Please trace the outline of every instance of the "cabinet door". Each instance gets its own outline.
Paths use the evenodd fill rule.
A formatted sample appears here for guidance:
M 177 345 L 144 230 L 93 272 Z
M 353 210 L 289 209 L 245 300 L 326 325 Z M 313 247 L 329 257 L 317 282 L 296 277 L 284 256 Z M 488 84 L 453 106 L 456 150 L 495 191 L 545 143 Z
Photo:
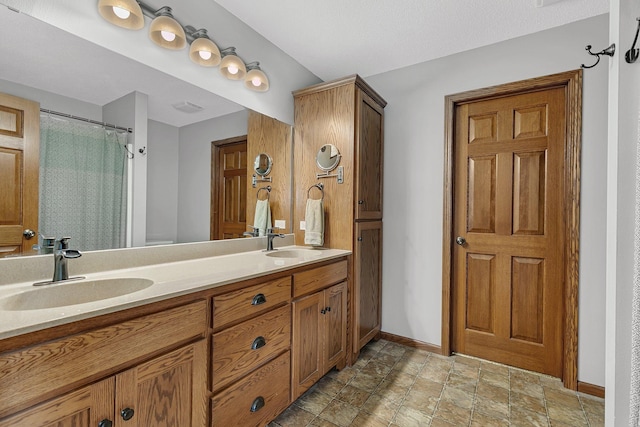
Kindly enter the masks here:
M 357 91 L 358 95 L 357 110 L 358 126 L 356 136 L 356 152 L 357 160 L 356 165 L 357 169 L 356 174 L 357 178 L 356 193 L 356 220 L 382 219 L 382 195 L 383 173 L 383 108 L 371 98 L 361 91 Z
M 381 294 L 382 272 L 382 221 L 366 222 L 356 223 L 356 240 L 354 250 L 354 318 L 355 322 L 354 329 L 354 353 L 356 353 L 380 332 L 381 322 Z
M 101 421 L 105 420 L 104 426 L 108 425 L 107 421 L 113 422 L 114 410 L 113 406 L 114 396 L 114 377 L 102 381 L 67 394 L 31 408 L 17 415 L 8 417 L 0 421 L 0 427 L 32 427 L 36 426 L 43 427 L 92 427 L 99 426 Z
M 324 309 L 324 292 L 318 292 L 293 302 L 293 319 L 292 326 L 293 330 L 292 345 L 292 399 L 293 401 L 323 376 L 322 351 L 322 339 L 324 327 L 323 323 L 324 319 L 320 311 Z
M 325 297 L 325 311 L 322 316 L 325 316 L 325 364 L 322 374 L 326 373 L 330 369 L 335 366 L 342 370 L 346 360 L 346 353 L 347 339 L 346 332 L 347 310 L 347 283 L 343 282 L 324 291 Z
M 116 416 L 122 425 L 122 420 L 127 420 L 126 427 L 182 427 L 187 426 L 196 427 L 205 426 L 207 418 L 207 364 L 206 357 L 207 353 L 206 340 L 201 340 L 139 365 L 116 376 Z

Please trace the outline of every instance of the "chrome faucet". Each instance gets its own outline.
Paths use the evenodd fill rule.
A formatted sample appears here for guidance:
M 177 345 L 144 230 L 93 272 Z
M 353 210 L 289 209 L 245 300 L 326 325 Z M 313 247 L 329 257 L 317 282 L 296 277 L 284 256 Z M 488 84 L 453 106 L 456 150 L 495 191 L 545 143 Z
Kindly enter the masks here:
M 266 235 L 267 239 L 267 247 L 265 251 L 266 252 L 275 250 L 273 246 L 273 240 L 275 237 L 284 238 L 285 236 L 284 234 L 278 233 L 273 233 L 274 229 L 270 228 L 267 231 Z
M 73 259 L 81 257 L 83 255 L 77 250 L 67 248 L 70 237 L 63 237 L 55 240 L 54 247 L 54 273 L 52 282 L 55 282 L 65 280 L 69 280 L 67 265 L 67 259 Z
M 252 237 L 259 237 L 259 231 L 260 231 L 259 227 L 252 226 L 248 226 L 250 227 L 254 230 L 252 232 L 248 232 L 248 231 L 243 233 L 243 236 Z

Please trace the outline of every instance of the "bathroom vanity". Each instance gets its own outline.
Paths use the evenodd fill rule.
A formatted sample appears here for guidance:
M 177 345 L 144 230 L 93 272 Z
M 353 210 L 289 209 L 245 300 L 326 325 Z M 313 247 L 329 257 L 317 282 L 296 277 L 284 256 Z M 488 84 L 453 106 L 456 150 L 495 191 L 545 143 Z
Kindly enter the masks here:
M 77 426 L 263 426 L 289 406 L 290 402 L 333 367 L 341 368 L 346 364 L 348 251 L 331 249 L 319 250 L 290 246 L 268 253 L 259 250 L 89 273 L 79 284 L 99 281 L 148 280 L 153 283 L 136 291 L 93 301 L 67 305 L 54 297 L 34 304 L 31 298 L 17 298 L 22 292 L 35 292 L 30 283 L 1 284 L 0 292 L 0 426 L 72 425 Z M 72 283 L 52 285 L 61 291 Z M 152 248 L 159 253 L 172 248 Z

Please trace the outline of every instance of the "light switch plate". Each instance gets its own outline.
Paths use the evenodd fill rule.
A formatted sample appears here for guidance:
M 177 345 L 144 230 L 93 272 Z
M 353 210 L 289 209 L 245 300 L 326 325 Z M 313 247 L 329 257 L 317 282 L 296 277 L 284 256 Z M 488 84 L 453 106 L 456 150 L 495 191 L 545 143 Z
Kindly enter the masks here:
M 306 230 L 306 222 L 304 221 L 300 221 L 300 230 Z
M 283 229 L 286 228 L 286 221 L 284 220 L 275 220 L 274 225 L 275 228 Z

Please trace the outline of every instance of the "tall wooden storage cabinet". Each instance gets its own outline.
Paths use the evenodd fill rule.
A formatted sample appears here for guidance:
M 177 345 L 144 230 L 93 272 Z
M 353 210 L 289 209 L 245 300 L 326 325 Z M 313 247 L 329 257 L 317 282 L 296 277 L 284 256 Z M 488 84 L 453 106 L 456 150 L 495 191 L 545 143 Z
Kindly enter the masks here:
M 383 152 L 384 112 L 386 101 L 378 94 L 359 76 L 355 75 L 346 78 L 316 85 L 294 92 L 295 112 L 294 160 L 295 192 L 294 227 L 297 244 L 304 245 L 304 232 L 300 226 L 300 221 L 304 221 L 306 202 L 309 197 L 316 198 L 320 196 L 317 190 L 308 191 L 313 185 L 321 182 L 324 186 L 325 231 L 324 246 L 353 251 L 349 268 L 349 344 L 352 361 L 366 343 L 379 334 L 381 325 L 382 233 Z M 324 144 L 332 144 L 340 151 L 341 158 L 338 166 L 343 168 L 344 181 L 340 184 L 335 176 L 318 178 L 317 174 L 322 172 L 316 165 L 316 154 Z M 329 174 L 336 175 L 336 169 Z

